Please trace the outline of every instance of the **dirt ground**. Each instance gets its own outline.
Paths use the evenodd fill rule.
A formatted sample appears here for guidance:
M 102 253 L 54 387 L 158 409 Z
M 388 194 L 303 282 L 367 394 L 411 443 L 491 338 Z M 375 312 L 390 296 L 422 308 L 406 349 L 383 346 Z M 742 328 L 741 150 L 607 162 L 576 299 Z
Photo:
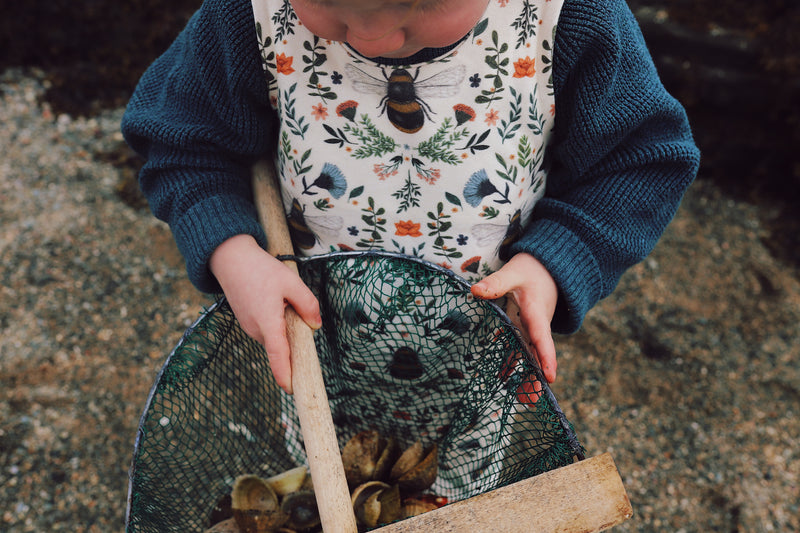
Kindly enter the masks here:
M 735 532 L 800 531 L 800 275 L 796 199 L 800 179 L 798 85 L 797 7 L 790 0 L 766 3 L 674 0 L 670 2 L 633 2 L 666 83 L 688 107 L 704 157 L 700 175 L 652 256 L 625 274 L 616 292 L 590 312 L 579 334 L 558 338 L 559 379 L 552 388 L 590 456 L 611 451 L 634 507 L 634 517 L 615 531 Z M 131 73 L 150 61 L 155 48 L 170 40 L 192 3 L 175 4 L 169 16 L 140 34 L 136 28 L 157 11 L 157 2 L 115 3 L 132 26 L 126 35 L 113 24 L 95 36 L 138 37 L 141 53 L 118 54 L 127 71 L 102 62 L 69 62 L 70 51 L 53 40 L 50 53 L 88 81 L 79 84 L 66 69 L 32 58 L 9 63 L 10 49 L 22 49 L 28 37 L 18 37 L 0 60 L 0 207 L 0 529 L 11 533 L 49 531 L 100 532 L 123 531 L 128 470 L 139 417 L 156 374 L 184 330 L 211 300 L 192 289 L 167 227 L 153 219 L 133 185 L 138 161 L 126 148 L 117 129 Z M 98 21 L 118 20 L 97 0 L 84 9 Z M 39 65 L 34 70 L 7 69 L 18 64 Z M 8 17 L 4 16 L 0 35 L 9 35 Z M 56 17 L 61 0 L 54 0 L 49 7 Z

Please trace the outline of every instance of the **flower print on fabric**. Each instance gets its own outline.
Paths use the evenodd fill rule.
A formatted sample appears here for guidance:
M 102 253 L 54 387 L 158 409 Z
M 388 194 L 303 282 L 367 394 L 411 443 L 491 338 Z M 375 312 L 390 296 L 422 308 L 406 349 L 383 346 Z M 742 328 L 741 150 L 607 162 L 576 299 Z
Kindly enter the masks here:
M 282 181 L 284 203 L 303 254 L 311 255 L 338 250 L 384 249 L 414 255 L 445 266 L 472 283 L 497 270 L 507 258 L 507 251 L 544 192 L 547 173 L 545 150 L 553 127 L 552 60 L 552 42 L 561 0 L 522 0 L 511 2 L 490 1 L 484 16 L 462 42 L 439 58 L 415 64 L 383 65 L 358 55 L 345 45 L 318 38 L 297 23 L 286 0 L 264 0 L 254 4 L 264 66 L 271 95 L 280 118 L 279 148 L 276 156 Z
M 528 56 L 524 57 L 514 62 L 514 72 L 513 76 L 516 78 L 532 77 L 536 74 L 535 65 L 535 59 L 532 59 Z
M 499 191 L 491 182 L 485 170 L 482 169 L 472 174 L 464 188 L 463 194 L 467 203 L 473 207 L 477 207 L 486 198 L 495 194 L 499 194 L 502 198 L 493 200 L 497 203 L 510 203 L 508 196 L 509 186 L 507 185 L 504 194 Z
M 305 177 L 302 178 L 303 190 L 303 194 L 312 195 L 318 194 L 312 188 L 320 188 L 328 191 L 334 199 L 339 199 L 343 195 L 347 188 L 347 180 L 337 166 L 330 163 L 325 163 L 319 177 L 314 180 L 310 185 L 307 185 Z
M 483 17 L 456 47 L 431 61 L 390 66 L 361 57 L 342 43 L 316 38 L 297 19 L 288 0 L 253 1 L 256 29 L 270 100 L 280 118 L 276 159 L 290 231 L 298 253 L 309 256 L 341 250 L 364 251 L 377 249 L 413 255 L 444 267 L 471 283 L 478 281 L 501 267 L 544 191 L 548 172 L 545 154 L 553 127 L 552 44 L 562 0 L 491 0 Z M 431 413 L 415 399 L 432 392 L 416 381 L 426 381 L 426 354 L 391 345 L 374 369 L 356 358 L 338 363 L 357 380 L 369 373 L 409 395 L 407 405 L 384 414 L 378 404 L 362 416 L 391 418 L 398 430 L 417 435 L 434 434 L 447 425 L 447 413 Z M 492 431 L 492 420 L 481 420 L 443 459 L 453 452 L 461 460 L 465 449 L 485 464 L 502 464 L 503 452 L 474 437 Z M 369 333 L 365 325 L 380 316 L 384 302 L 366 300 L 344 303 L 342 326 Z M 460 331 L 470 326 L 456 311 L 440 310 L 435 301 L 411 301 L 421 321 L 440 311 L 444 312 L 429 327 L 444 331 Z M 464 478 L 487 485 L 496 474 L 489 469 L 464 474 L 457 467 L 441 473 L 432 491 L 443 496 L 453 493 Z M 297 424 L 287 422 L 287 436 L 297 450 L 302 450 Z M 330 399 L 333 413 L 346 413 L 347 394 Z M 466 375 L 454 372 L 445 381 L 461 392 Z M 462 392 L 447 401 L 460 401 Z
M 276 56 L 276 69 L 279 74 L 287 75 L 291 74 L 295 72 L 293 66 L 292 68 L 293 58 L 292 56 L 287 57 L 286 54 L 282 53 Z

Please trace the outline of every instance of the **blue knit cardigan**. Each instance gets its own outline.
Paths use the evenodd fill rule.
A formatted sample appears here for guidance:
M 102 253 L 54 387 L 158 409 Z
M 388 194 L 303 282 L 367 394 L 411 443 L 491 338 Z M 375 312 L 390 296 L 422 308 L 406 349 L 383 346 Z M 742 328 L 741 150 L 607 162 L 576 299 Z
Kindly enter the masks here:
M 614 289 L 624 271 L 648 255 L 675 213 L 685 191 L 696 175 L 700 158 L 683 108 L 663 87 L 635 19 L 624 0 L 565 0 L 558 23 L 553 54 L 553 72 L 556 108 L 553 141 L 548 148 L 552 166 L 546 185 L 546 196 L 536 204 L 531 221 L 511 251 L 531 253 L 544 264 L 558 284 L 560 295 L 552 327 L 559 334 L 578 330 L 587 312 Z M 146 159 L 139 182 L 155 216 L 167 222 L 185 259 L 190 280 L 202 292 L 220 292 L 220 287 L 208 268 L 209 256 L 225 239 L 238 234 L 251 234 L 263 246 L 267 243 L 252 201 L 250 167 L 274 147 L 277 117 L 271 107 L 257 43 L 250 0 L 206 0 L 172 45 L 143 75 L 129 103 L 121 127 L 129 145 Z M 439 51 L 422 51 L 434 57 Z

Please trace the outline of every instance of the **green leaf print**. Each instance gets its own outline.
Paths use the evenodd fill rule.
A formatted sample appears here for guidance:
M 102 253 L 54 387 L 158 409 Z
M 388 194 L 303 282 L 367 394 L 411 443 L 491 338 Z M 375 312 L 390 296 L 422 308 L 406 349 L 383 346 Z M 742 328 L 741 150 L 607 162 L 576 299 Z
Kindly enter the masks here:
M 289 0 L 284 0 L 284 1 L 281 7 L 271 18 L 272 21 L 275 27 L 275 41 L 282 41 L 286 35 L 294 34 L 294 22 L 298 19 L 291 5 Z
M 511 26 L 518 31 L 518 37 L 515 49 L 522 47 L 525 43 L 536 35 L 536 21 L 538 20 L 537 7 L 533 5 L 527 0 L 523 0 L 522 12 L 515 20 Z
M 351 200 L 360 196 L 364 191 L 364 186 L 360 186 L 351 190 L 350 195 L 349 193 L 348 199 Z
M 520 138 L 517 151 L 517 160 L 520 167 L 526 169 L 530 166 L 532 159 L 533 150 L 530 144 L 529 139 L 527 135 L 522 135 Z
M 500 213 L 498 209 L 494 207 L 490 206 L 485 206 L 480 216 L 481 216 L 489 220 L 496 218 Z
M 486 18 L 477 23 L 474 28 L 472 36 L 474 40 L 474 38 L 480 35 L 485 31 L 488 26 L 489 22 L 488 18 Z
M 499 36 L 497 31 L 492 31 L 492 40 L 493 46 L 487 47 L 486 51 L 490 53 L 485 56 L 485 62 L 494 72 L 484 76 L 484 78 L 492 80 L 490 89 L 484 89 L 475 99 L 476 103 L 490 103 L 503 97 L 499 95 L 504 91 L 503 82 L 503 77 L 508 75 L 506 68 L 511 60 L 507 57 L 503 57 L 509 48 L 507 43 L 499 44 Z
M 368 207 L 362 210 L 362 221 L 366 223 L 366 226 L 360 230 L 368 236 L 361 239 L 356 243 L 357 247 L 370 249 L 383 247 L 383 237 L 382 233 L 386 233 L 386 220 L 383 216 L 386 212 L 384 208 L 377 208 L 376 210 L 374 199 L 371 197 L 368 198 Z
M 313 204 L 316 208 L 323 211 L 329 209 L 333 207 L 334 206 L 330 203 L 328 198 L 323 198 L 315 201 Z
M 366 113 L 361 116 L 360 126 L 349 123 L 345 125 L 345 132 L 349 133 L 356 137 L 361 144 L 357 149 L 352 152 L 352 156 L 358 159 L 362 159 L 374 156 L 381 157 L 396 150 L 398 145 L 395 140 L 381 132 L 372 122 Z
M 510 102 L 509 120 L 502 119 L 501 124 L 497 129 L 499 135 L 500 135 L 502 144 L 509 139 L 513 138 L 517 131 L 521 126 L 520 120 L 521 118 L 521 94 L 518 94 L 513 87 L 509 87 L 510 92 L 514 100 Z
M 543 132 L 545 124 L 544 115 L 538 111 L 538 99 L 536 95 L 539 86 L 535 84 L 533 92 L 529 94 L 529 102 L 528 117 L 529 121 L 528 126 L 534 134 L 539 135 Z
M 498 153 L 496 155 L 496 159 L 502 167 L 502 170 L 496 170 L 497 175 L 508 182 L 515 183 L 518 175 L 518 167 L 513 162 L 508 164 L 503 156 Z M 508 195 L 508 185 L 504 197 L 507 203 L 509 202 Z
M 459 197 L 449 192 L 446 192 L 445 195 L 446 199 L 451 203 L 456 206 L 460 208 L 463 206 Z
M 292 160 L 295 175 L 298 177 L 301 177 L 312 169 L 313 165 L 311 164 L 303 166 L 307 161 L 312 153 L 310 149 L 304 152 L 300 159 L 294 158 Z
M 425 245 L 424 241 L 417 247 L 412 247 L 410 251 L 406 252 L 406 247 L 402 245 L 397 241 L 391 238 L 391 242 L 394 250 L 401 254 L 409 255 L 420 258 L 424 258 L 424 254 L 422 251 Z
M 444 213 L 444 206 L 442 202 L 437 203 L 437 212 L 428 212 L 427 216 L 432 221 L 427 223 L 427 227 L 430 231 L 429 236 L 435 237 L 433 245 L 434 255 L 451 259 L 461 258 L 463 254 L 454 247 L 452 248 L 448 247 L 448 242 L 455 238 L 451 235 L 446 234 L 451 228 L 453 223 L 448 220 L 452 217 Z
M 280 145 L 280 149 L 278 153 L 279 157 L 279 161 L 282 167 L 285 167 L 289 161 L 293 160 L 292 151 L 291 141 L 287 132 L 283 131 L 281 135 Z
M 256 28 L 260 53 L 262 60 L 262 66 L 267 80 L 268 88 L 271 89 L 278 83 L 273 73 L 278 69 L 275 62 L 275 53 L 272 47 L 272 38 L 268 35 L 263 37 L 263 30 L 260 23 L 256 23 Z
M 457 165 L 463 162 L 456 152 L 452 150 L 454 145 L 469 134 L 467 128 L 455 129 L 455 124 L 450 117 L 446 117 L 436 133 L 427 140 L 420 143 L 417 147 L 418 154 L 432 162 L 440 161 L 452 165 Z
M 320 81 L 321 78 L 328 76 L 328 73 L 319 69 L 327 60 L 327 55 L 323 53 L 325 47 L 321 46 L 319 37 L 314 36 L 313 43 L 304 40 L 304 47 L 311 55 L 303 55 L 302 60 L 306 65 L 302 72 L 310 72 L 308 79 L 307 89 L 310 89 L 308 95 L 319 97 L 324 101 L 337 99 L 337 94 L 333 92 L 329 86 L 324 86 Z
M 282 100 L 283 106 L 283 117 L 288 128 L 293 134 L 303 139 L 305 134 L 309 128 L 309 124 L 305 122 L 305 118 L 302 114 L 298 120 L 295 108 L 295 100 L 292 96 L 296 88 L 297 84 L 296 83 L 284 91 Z
M 396 212 L 400 213 L 407 210 L 411 207 L 415 207 L 419 206 L 419 198 L 421 195 L 421 187 L 412 180 L 411 172 L 409 171 L 402 188 L 392 193 L 392 196 L 401 201 Z
M 337 144 L 341 148 L 346 144 L 353 144 L 346 136 L 344 132 L 339 128 L 335 129 L 328 125 L 323 123 L 323 128 L 329 133 L 330 137 L 327 139 L 325 139 L 325 143 L 330 144 Z
M 489 148 L 489 144 L 483 144 L 486 138 L 489 134 L 491 130 L 486 130 L 478 136 L 477 134 L 473 134 L 470 138 L 466 145 L 457 150 L 462 151 L 469 150 L 473 156 L 478 152 Z
M 550 41 L 547 40 L 543 40 L 542 47 L 547 53 L 543 53 L 541 57 L 541 62 L 545 65 L 542 69 L 542 73 L 549 73 L 547 84 L 548 91 L 548 95 L 553 95 L 554 93 L 552 65 L 552 56 L 553 52 L 551 42 L 555 41 L 556 26 L 554 25 L 552 32 L 552 36 Z

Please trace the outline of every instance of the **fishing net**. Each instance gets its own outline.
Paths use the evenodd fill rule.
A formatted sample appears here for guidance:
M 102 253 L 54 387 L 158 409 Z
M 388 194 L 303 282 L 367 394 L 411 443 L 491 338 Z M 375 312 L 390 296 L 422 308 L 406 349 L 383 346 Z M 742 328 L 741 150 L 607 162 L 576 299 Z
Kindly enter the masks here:
M 314 335 L 340 446 L 360 430 L 374 429 L 407 447 L 418 439 L 439 445 L 439 475 L 430 492 L 453 503 L 582 459 L 583 450 L 542 375 L 505 313 L 494 303 L 473 298 L 466 282 L 447 270 L 421 260 L 384 252 L 344 252 L 297 260 L 301 276 L 319 298 L 324 324 Z M 127 522 L 128 532 L 204 531 L 210 524 L 212 511 L 242 473 L 270 476 L 305 463 L 302 439 L 292 399 L 275 385 L 263 347 L 248 337 L 240 328 L 224 297 L 206 310 L 173 350 L 154 384 L 141 419 L 131 469 Z

